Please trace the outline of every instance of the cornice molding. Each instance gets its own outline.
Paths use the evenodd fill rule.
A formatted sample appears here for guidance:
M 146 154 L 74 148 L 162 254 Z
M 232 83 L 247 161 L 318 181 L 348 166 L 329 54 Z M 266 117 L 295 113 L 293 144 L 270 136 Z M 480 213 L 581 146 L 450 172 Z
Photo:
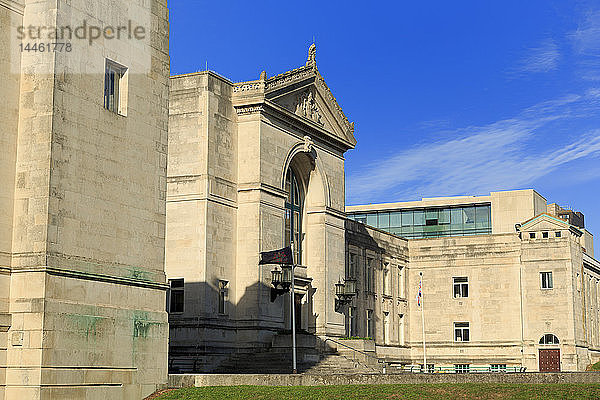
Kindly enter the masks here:
M 23 15 L 25 6 L 14 0 L 0 0 L 0 7 L 4 7 L 21 15 Z

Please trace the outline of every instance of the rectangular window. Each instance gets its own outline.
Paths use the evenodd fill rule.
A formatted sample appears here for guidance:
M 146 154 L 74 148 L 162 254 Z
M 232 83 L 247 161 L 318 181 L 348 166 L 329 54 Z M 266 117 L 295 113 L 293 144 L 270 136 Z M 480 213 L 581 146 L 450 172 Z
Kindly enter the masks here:
M 389 330 L 389 312 L 384 312 L 383 325 L 383 341 L 385 345 L 389 344 L 390 337 Z
M 370 338 L 374 338 L 373 329 L 373 310 L 367 310 L 366 313 L 367 313 L 366 324 L 366 336 Z
M 455 373 L 469 373 L 470 365 L 468 364 L 456 364 L 454 365 Z
M 405 227 L 411 227 L 414 225 L 413 220 L 413 211 L 403 211 L 402 214 L 401 218 L 402 226 Z
M 365 224 L 366 224 L 366 215 L 362 214 L 356 214 L 354 217 L 355 221 Z
M 466 342 L 470 341 L 470 333 L 469 322 L 455 322 L 454 325 L 454 338 L 455 342 Z
M 398 284 L 397 282 L 398 296 L 399 298 L 403 298 L 405 297 L 404 292 L 404 280 L 403 267 L 399 266 L 398 269 Z
M 529 236 L 531 240 L 532 239 L 535 239 L 536 237 L 536 233 L 534 232 L 530 232 Z
M 453 280 L 453 297 L 456 298 L 464 298 L 468 297 L 469 293 L 468 286 L 468 277 L 454 277 Z
M 377 214 L 367 214 L 366 217 L 366 224 L 373 227 L 378 227 L 378 219 Z
M 398 317 L 398 341 L 399 345 L 404 345 L 404 316 L 403 314 L 399 314 Z
M 378 228 L 385 229 L 389 228 L 390 226 L 390 217 L 389 213 L 379 213 L 378 216 Z
M 184 309 L 184 279 L 169 279 L 169 312 L 174 313 L 183 313 Z
M 557 231 L 556 230 L 555 235 L 556 238 L 560 238 L 562 234 L 561 231 Z
M 552 272 L 540 272 L 541 284 L 541 288 L 544 289 L 552 289 L 553 287 L 553 281 Z
M 348 268 L 347 275 L 348 278 L 352 278 L 356 279 L 357 277 L 358 265 L 358 260 L 359 258 L 357 254 L 350 253 L 349 256 Z
M 413 216 L 414 226 L 424 226 L 425 224 L 425 215 L 424 211 L 420 210 L 413 212 Z
M 374 293 L 375 292 L 374 288 L 375 284 L 374 279 L 374 259 L 372 258 L 367 258 L 367 261 L 365 265 L 366 288 L 365 286 L 366 291 L 370 293 Z
M 219 308 L 218 312 L 223 315 L 227 313 L 226 305 L 228 286 L 228 281 L 223 280 L 219 280 L 219 301 L 218 308 Z
M 549 238 L 549 232 L 542 232 L 542 238 Z
M 506 364 L 491 364 L 490 367 L 491 372 L 506 372 Z
M 390 287 L 391 287 L 390 277 L 391 277 L 389 264 L 385 263 L 383 271 L 383 294 L 386 295 L 391 295 Z
M 450 209 L 440 209 L 439 212 L 439 221 L 438 221 L 440 225 L 446 225 L 450 224 L 451 220 L 451 213 Z
M 104 91 L 104 108 L 120 115 L 126 116 L 127 104 L 127 81 L 128 79 L 127 68 L 112 61 L 107 59 L 105 66 Z
M 356 320 L 356 316 L 357 308 L 355 307 L 349 307 L 348 310 L 346 326 L 346 336 L 349 337 L 353 337 L 358 336 L 357 329 Z
M 399 212 L 391 212 L 390 215 L 390 227 L 396 228 L 402 226 L 401 217 L 402 214 Z

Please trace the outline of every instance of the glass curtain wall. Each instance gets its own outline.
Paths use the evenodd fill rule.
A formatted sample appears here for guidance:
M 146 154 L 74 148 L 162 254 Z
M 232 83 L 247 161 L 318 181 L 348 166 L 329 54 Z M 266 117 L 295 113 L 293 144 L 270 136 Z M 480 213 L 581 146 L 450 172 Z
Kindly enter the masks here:
M 474 205 L 454 207 L 413 209 L 409 210 L 387 211 L 364 213 L 348 213 L 348 218 L 405 238 L 424 238 L 492 234 L 491 223 L 491 204 Z

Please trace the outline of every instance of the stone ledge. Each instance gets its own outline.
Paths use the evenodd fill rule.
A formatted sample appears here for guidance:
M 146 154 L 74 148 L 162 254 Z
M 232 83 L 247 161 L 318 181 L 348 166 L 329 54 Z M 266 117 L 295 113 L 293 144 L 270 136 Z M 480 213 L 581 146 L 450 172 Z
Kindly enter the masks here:
M 354 374 L 322 375 L 300 374 L 296 375 L 284 374 L 169 374 L 168 387 L 173 388 L 214 386 L 238 386 L 245 385 L 268 386 L 309 386 L 332 385 L 391 384 L 458 383 L 495 383 L 528 384 L 584 383 L 600 383 L 600 372 L 575 372 L 553 373 L 482 373 L 460 374 L 421 374 L 403 373 L 381 374 Z

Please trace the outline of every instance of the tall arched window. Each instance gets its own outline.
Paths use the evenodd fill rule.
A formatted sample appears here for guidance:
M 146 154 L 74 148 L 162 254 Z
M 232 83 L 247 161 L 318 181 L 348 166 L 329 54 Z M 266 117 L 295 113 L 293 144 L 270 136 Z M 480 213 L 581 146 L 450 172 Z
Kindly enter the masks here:
M 294 247 L 294 259 L 296 264 L 301 264 L 302 260 L 301 258 L 302 252 L 301 242 L 302 228 L 302 218 L 303 196 L 299 182 L 296 175 L 290 167 L 286 176 L 286 180 L 285 189 L 288 194 L 285 205 L 285 246 L 289 246 L 293 239 Z

